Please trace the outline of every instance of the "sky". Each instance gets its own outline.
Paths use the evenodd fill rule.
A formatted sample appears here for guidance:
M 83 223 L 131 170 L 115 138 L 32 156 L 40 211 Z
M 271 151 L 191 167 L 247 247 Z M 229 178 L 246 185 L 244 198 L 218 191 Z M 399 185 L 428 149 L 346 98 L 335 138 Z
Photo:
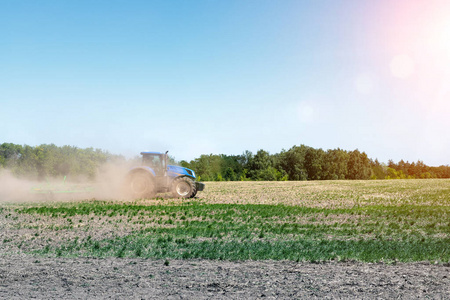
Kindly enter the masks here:
M 450 0 L 372 0 L 266 1 L 262 0 L 156 1 L 87 1 L 5 0 L 0 2 L 0 142 L 31 145 L 50 144 L 97 148 L 131 157 L 142 151 L 167 151 L 178 160 L 191 160 L 203 154 L 242 154 L 246 149 L 254 152 L 263 149 L 273 154 L 303 144 L 316 148 L 353 150 L 358 149 L 381 162 L 418 161 L 433 166 L 450 165 Z

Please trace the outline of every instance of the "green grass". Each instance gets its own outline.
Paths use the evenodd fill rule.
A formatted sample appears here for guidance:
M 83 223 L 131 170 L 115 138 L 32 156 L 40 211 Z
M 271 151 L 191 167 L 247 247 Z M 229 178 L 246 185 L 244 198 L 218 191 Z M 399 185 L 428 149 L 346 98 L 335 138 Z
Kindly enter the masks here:
M 239 204 L 203 204 L 196 202 L 188 202 L 181 205 L 158 205 L 148 206 L 128 204 L 118 204 L 102 201 L 94 201 L 53 207 L 47 206 L 19 208 L 14 213 L 46 216 L 52 219 L 62 219 L 69 224 L 76 224 L 76 218 L 89 216 L 88 220 L 106 219 L 112 224 L 119 224 L 135 228 L 126 234 L 105 238 L 93 239 L 89 236 L 84 238 L 66 239 L 57 244 L 49 242 L 44 247 L 31 249 L 33 253 L 62 256 L 70 256 L 170 258 L 198 258 L 239 260 L 246 259 L 259 260 L 263 259 L 320 261 L 333 259 L 340 260 L 381 261 L 450 261 L 450 206 L 426 206 L 416 205 L 386 206 L 382 205 L 334 209 L 279 205 Z M 64 230 L 77 230 L 75 226 Z M 54 227 L 49 230 L 62 230 Z
M 262 259 L 310 261 L 339 260 L 355 260 L 368 262 L 383 261 L 415 261 L 450 262 L 450 180 L 384 180 L 378 181 L 275 182 L 231 182 L 209 183 L 206 190 L 201 193 L 202 199 L 187 201 L 165 199 L 139 200 L 133 202 L 101 201 L 95 200 L 72 202 L 5 204 L 0 207 L 0 223 L 2 234 L 0 249 L 3 253 L 21 252 L 47 256 L 132 257 L 172 259 L 185 259 L 198 258 L 232 260 Z
M 217 239 L 200 241 L 181 238 L 174 238 L 169 235 L 157 238 L 147 235 L 136 235 L 123 238 L 111 239 L 93 242 L 86 241 L 67 243 L 65 245 L 53 248 L 49 247 L 35 252 L 41 254 L 56 253 L 57 256 L 77 256 L 81 254 L 85 256 L 104 257 L 112 256 L 123 257 L 162 258 L 185 259 L 199 258 L 208 259 L 231 260 L 263 260 L 267 259 L 280 260 L 313 261 L 336 260 L 356 260 L 368 262 L 383 261 L 431 261 L 448 262 L 449 254 L 448 246 L 450 239 L 436 240 L 397 241 L 377 240 L 312 240 L 304 239 L 267 241 L 269 240 L 223 240 Z

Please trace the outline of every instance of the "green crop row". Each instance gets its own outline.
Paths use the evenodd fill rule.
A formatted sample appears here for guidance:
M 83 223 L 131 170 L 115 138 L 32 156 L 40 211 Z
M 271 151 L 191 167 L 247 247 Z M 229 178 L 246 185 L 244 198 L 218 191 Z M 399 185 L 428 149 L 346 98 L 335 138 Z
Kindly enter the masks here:
M 60 246 L 47 246 L 42 249 L 35 251 L 35 253 L 46 255 L 52 254 L 58 256 L 120 257 L 191 259 L 195 258 L 227 260 L 265 260 L 269 259 L 278 260 L 313 261 L 338 260 L 356 260 L 368 262 L 385 261 L 400 261 L 404 262 L 417 261 L 431 261 L 446 262 L 450 261 L 449 238 L 441 239 L 430 239 L 402 241 L 382 240 L 312 240 L 306 239 L 284 240 L 252 240 L 218 239 L 202 240 L 183 237 L 174 237 L 170 235 L 161 235 L 157 237 L 150 235 L 136 235 L 122 238 L 100 240 L 78 241 L 72 241 Z
M 379 205 L 336 209 L 281 205 L 245 204 L 202 204 L 197 201 L 187 202 L 180 205 L 153 205 L 121 204 L 104 201 L 91 201 L 53 206 L 37 206 L 16 208 L 13 212 L 18 216 L 28 215 L 35 219 L 46 218 L 46 222 L 29 224 L 43 239 L 39 247 L 29 248 L 33 252 L 46 255 L 69 256 L 103 256 L 161 258 L 259 259 L 321 260 L 338 259 L 352 259 L 364 261 L 396 260 L 407 261 L 428 260 L 450 262 L 450 206 L 425 206 L 417 205 L 385 206 Z M 119 224 L 121 228 L 133 228 L 125 233 L 105 238 L 86 236 L 86 232 L 94 232 L 106 226 L 116 229 Z M 61 224 L 52 227 L 52 222 L 62 222 L 71 226 L 64 231 L 75 233 L 71 237 L 57 243 L 44 239 L 48 234 L 61 232 Z
M 348 208 L 339 208 L 335 209 L 300 206 L 255 204 L 204 204 L 193 201 L 191 202 L 186 202 L 181 205 L 146 205 L 124 204 L 116 204 L 111 201 L 95 201 L 61 205 L 57 206 L 35 206 L 15 209 L 16 213 L 27 214 L 34 214 L 49 215 L 53 217 L 68 217 L 80 215 L 115 216 L 159 215 L 182 214 L 189 214 L 193 216 L 206 216 L 217 219 L 229 217 L 236 215 L 257 216 L 261 218 L 286 217 L 294 217 L 298 215 L 305 215 L 322 214 L 326 215 L 333 214 L 372 215 L 374 216 L 397 217 L 401 216 L 414 218 L 448 218 L 450 211 L 450 206 L 424 205 L 409 205 L 393 206 L 377 205 Z

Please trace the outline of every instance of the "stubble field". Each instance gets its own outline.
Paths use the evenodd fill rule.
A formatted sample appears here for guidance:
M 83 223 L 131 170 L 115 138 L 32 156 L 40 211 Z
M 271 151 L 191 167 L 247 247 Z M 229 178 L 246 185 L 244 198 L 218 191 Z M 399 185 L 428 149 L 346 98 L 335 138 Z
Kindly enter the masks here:
M 450 180 L 382 180 L 376 181 L 252 182 L 207 182 L 205 191 L 198 194 L 198 198 L 189 200 L 173 199 L 166 197 L 128 201 L 100 199 L 45 201 L 11 203 L 4 199 L 0 208 L 0 297 L 38 296 L 59 298 L 64 295 L 74 298 L 96 297 L 175 298 L 250 298 L 349 297 L 370 298 L 415 297 L 448 298 L 450 294 L 449 267 L 450 251 Z

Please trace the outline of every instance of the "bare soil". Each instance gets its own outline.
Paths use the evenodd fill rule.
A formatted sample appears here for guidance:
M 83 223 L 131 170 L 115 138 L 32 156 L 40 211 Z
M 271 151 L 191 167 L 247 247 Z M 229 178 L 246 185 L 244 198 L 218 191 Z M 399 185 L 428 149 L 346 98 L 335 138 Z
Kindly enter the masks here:
M 409 299 L 413 298 L 428 299 L 450 299 L 450 265 L 435 265 L 427 263 L 401 263 L 395 264 L 347 262 L 334 262 L 318 263 L 282 261 L 245 261 L 241 262 L 198 260 L 154 260 L 110 258 L 103 259 L 91 258 L 47 258 L 24 255 L 0 255 L 0 299 L 85 299 L 89 298 L 104 299 L 254 299 L 258 298 L 275 299 L 323 298 L 328 299 L 342 298 L 373 299 Z

